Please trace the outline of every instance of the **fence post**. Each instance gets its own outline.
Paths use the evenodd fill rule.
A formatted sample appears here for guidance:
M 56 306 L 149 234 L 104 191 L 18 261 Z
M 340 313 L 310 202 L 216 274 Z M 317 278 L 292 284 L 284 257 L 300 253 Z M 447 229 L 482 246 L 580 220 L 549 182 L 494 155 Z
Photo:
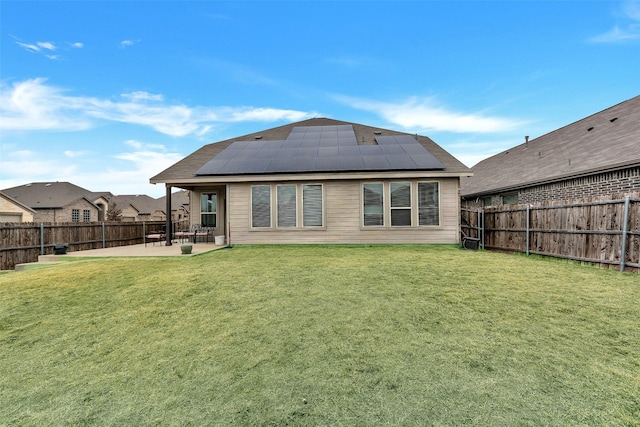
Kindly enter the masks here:
M 482 235 L 481 238 L 481 246 L 483 250 L 485 247 L 485 212 L 483 208 L 480 212 L 481 212 L 482 221 L 481 230 Z
M 40 225 L 40 244 L 41 248 L 40 253 L 42 255 L 44 255 L 44 225 L 42 222 Z
M 530 205 L 527 205 L 526 210 L 526 255 L 529 256 L 530 240 Z
M 102 248 L 106 248 L 105 237 L 105 224 L 106 223 L 102 222 Z
M 146 248 L 146 223 L 147 222 L 143 221 L 143 243 Z
M 625 268 L 626 256 L 626 246 L 628 234 L 628 223 L 630 200 L 630 196 L 626 196 L 624 203 L 623 225 L 622 234 L 622 245 L 620 259 L 620 271 L 623 272 Z

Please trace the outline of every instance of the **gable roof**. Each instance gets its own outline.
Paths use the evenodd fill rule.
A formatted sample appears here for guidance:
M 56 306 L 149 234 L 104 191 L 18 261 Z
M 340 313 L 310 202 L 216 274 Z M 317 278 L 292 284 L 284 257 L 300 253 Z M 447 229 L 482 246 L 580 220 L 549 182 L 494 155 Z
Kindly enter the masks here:
M 67 182 L 36 182 L 1 190 L 6 194 L 21 203 L 34 209 L 49 209 L 62 208 L 73 202 L 83 198 L 93 204 L 93 193 L 83 188 Z
M 278 173 L 321 172 L 331 171 L 336 173 L 363 170 L 388 171 L 401 169 L 398 164 L 389 163 L 390 155 L 386 155 L 387 163 L 383 166 L 366 169 L 353 168 L 354 163 L 326 168 L 318 167 L 319 150 L 341 142 L 338 133 L 342 132 L 349 155 L 353 162 L 359 162 L 356 157 L 362 159 L 364 153 L 376 151 L 381 154 L 382 146 L 386 143 L 390 151 L 395 151 L 412 160 L 411 154 L 425 153 L 423 160 L 429 155 L 434 161 L 429 165 L 415 163 L 406 170 L 439 170 L 454 174 L 470 174 L 471 170 L 427 137 L 326 118 L 314 118 L 206 145 L 150 179 L 150 183 L 177 182 L 215 175 L 248 175 Z M 286 166 L 293 164 L 294 153 L 293 146 L 295 140 L 302 144 L 306 137 L 296 138 L 295 133 L 313 131 L 312 127 L 334 127 L 325 129 L 334 133 L 334 139 L 323 139 L 306 138 L 309 148 L 314 148 L 318 151 L 308 150 L 304 156 L 299 156 L 300 162 L 293 168 Z M 249 160 L 257 160 L 260 165 L 252 169 L 247 167 L 248 162 L 242 162 L 238 165 L 224 169 L 226 163 L 218 162 L 230 154 L 234 148 L 252 147 L 245 154 Z M 261 160 L 261 154 L 255 155 L 262 149 L 284 149 L 275 155 L 279 166 L 272 169 Z M 397 151 L 411 145 L 415 153 Z M 338 156 L 333 155 L 335 159 L 342 161 L 338 151 Z M 266 166 L 267 170 L 257 170 Z M 324 129 L 318 128 L 319 133 Z M 299 166 L 304 162 L 304 167 Z
M 4 199 L 18 207 L 32 214 L 36 213 L 33 209 L 17 200 L 16 200 L 8 195 L 1 191 L 0 192 L 0 197 L 4 198 Z
M 129 205 L 133 206 L 140 214 L 149 214 L 157 210 L 164 211 L 165 207 L 162 202 L 147 195 L 121 195 L 117 196 L 113 196 L 110 201 L 115 202 L 117 208 L 122 209 L 124 206 Z
M 472 197 L 516 190 L 520 188 L 633 166 L 640 164 L 640 95 L 628 100 L 554 131 L 502 152 L 480 162 L 472 168 L 474 173 L 473 177 L 463 177 L 461 183 L 461 196 Z

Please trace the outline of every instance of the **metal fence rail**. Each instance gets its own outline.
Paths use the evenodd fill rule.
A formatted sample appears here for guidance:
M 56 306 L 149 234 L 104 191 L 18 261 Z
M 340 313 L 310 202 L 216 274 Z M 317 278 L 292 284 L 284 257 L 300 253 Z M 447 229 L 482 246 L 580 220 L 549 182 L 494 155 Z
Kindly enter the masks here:
M 574 203 L 505 206 L 487 207 L 479 209 L 461 208 L 461 224 L 463 237 L 478 239 L 481 248 L 519 252 L 564 258 L 610 266 L 617 266 L 620 271 L 631 270 L 640 271 L 640 198 L 636 195 L 630 195 L 620 199 L 610 200 L 578 201 Z

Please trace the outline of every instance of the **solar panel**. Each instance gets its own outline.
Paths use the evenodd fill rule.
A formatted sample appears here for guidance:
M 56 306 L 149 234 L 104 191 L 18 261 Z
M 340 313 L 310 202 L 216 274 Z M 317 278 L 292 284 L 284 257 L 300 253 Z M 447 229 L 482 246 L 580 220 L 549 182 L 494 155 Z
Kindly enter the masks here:
M 346 171 L 377 171 L 431 169 L 445 169 L 444 165 L 430 153 L 412 135 L 375 136 L 377 145 L 359 145 L 351 125 L 294 127 L 286 140 L 274 140 L 236 141 L 227 147 L 196 171 L 194 175 L 224 175 L 305 172 Z

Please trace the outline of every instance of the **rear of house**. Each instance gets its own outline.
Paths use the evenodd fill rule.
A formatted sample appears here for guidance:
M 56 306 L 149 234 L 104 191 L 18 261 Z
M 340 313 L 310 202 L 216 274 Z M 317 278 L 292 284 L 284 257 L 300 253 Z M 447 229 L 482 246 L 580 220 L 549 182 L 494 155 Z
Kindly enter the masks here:
M 459 243 L 459 177 L 471 175 L 469 169 L 427 137 L 409 134 L 329 119 L 310 119 L 205 146 L 151 179 L 151 183 L 165 183 L 168 195 L 174 186 L 191 191 L 190 219 L 192 224 L 213 229 L 214 235 L 225 235 L 230 243 L 241 244 L 267 243 Z

